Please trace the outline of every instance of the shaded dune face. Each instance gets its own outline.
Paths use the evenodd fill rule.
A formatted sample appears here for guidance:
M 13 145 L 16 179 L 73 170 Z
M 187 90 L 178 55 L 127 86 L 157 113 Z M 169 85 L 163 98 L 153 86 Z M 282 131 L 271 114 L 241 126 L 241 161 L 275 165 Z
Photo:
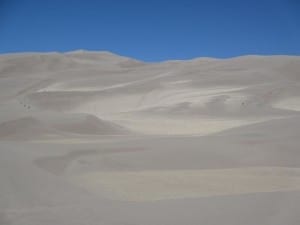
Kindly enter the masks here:
M 54 120 L 52 124 L 50 124 L 50 125 L 58 130 L 69 133 L 73 133 L 89 135 L 107 135 L 112 134 L 110 135 L 117 134 L 129 134 L 129 133 L 126 129 L 121 126 L 118 125 L 111 122 L 105 121 L 100 119 L 95 116 L 86 114 L 88 115 L 74 115 L 74 118 L 71 117 L 67 115 L 64 116 L 64 118 L 59 118 L 58 120 Z
M 11 121 L 3 122 L 5 123 L 0 124 L 0 136 L 1 138 L 10 137 L 16 137 L 24 135 L 24 137 L 37 136 L 41 136 L 39 135 L 50 133 L 51 131 L 42 125 L 38 120 L 31 117 L 25 117 L 23 118 Z
M 129 131 L 122 127 L 113 123 L 101 120 L 94 116 L 90 115 L 68 115 L 60 116 L 48 114 L 45 116 L 38 115 L 36 118 L 32 117 L 25 117 L 18 119 L 1 123 L 0 126 L 0 138 L 28 139 L 43 138 L 58 138 L 61 136 L 69 136 L 73 134 L 80 135 L 116 135 L 129 134 Z

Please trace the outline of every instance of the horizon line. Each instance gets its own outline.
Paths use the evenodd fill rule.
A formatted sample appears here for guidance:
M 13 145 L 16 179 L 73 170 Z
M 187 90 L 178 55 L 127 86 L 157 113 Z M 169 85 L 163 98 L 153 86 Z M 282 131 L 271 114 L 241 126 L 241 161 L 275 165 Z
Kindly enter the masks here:
M 184 58 L 174 58 L 158 60 L 144 60 L 136 58 L 132 56 L 124 55 L 113 51 L 101 49 L 97 50 L 83 49 L 78 48 L 80 49 L 76 49 L 64 51 L 54 50 L 56 51 L 42 51 L 44 50 L 36 51 L 16 51 L 0 52 L 0 56 L 15 55 L 37 54 L 45 55 L 54 54 L 59 54 L 63 55 L 68 54 L 92 53 L 99 54 L 108 54 L 120 57 L 124 57 L 129 59 L 136 60 L 141 62 L 150 63 L 159 63 L 163 62 L 182 61 L 191 61 L 201 59 L 221 60 L 225 60 L 244 57 L 281 57 L 279 56 L 286 57 L 300 57 L 300 54 L 294 53 L 296 54 L 254 54 L 248 53 L 250 54 L 244 54 L 225 57 L 200 56 Z

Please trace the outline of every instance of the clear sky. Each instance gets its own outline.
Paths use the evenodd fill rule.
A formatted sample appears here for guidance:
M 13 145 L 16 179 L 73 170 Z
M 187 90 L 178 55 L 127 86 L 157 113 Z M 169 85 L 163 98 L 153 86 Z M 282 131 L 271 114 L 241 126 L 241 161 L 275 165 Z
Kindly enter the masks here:
M 146 61 L 159 61 L 169 59 L 185 59 L 204 56 L 221 58 L 249 54 L 279 54 L 300 55 L 300 0 L 167 0 L 16 0 L 0 0 L 0 53 L 38 51 L 68 51 L 77 49 L 98 50 L 104 50 Z

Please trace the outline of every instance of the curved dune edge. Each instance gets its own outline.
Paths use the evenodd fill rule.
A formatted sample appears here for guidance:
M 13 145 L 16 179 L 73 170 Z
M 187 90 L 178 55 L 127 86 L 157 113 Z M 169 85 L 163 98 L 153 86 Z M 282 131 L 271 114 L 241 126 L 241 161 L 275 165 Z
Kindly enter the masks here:
M 91 192 L 114 200 L 142 202 L 163 200 L 170 199 L 176 199 L 191 198 L 246 194 L 264 192 L 291 191 L 300 190 L 300 168 L 266 167 L 254 167 L 250 168 L 217 169 L 199 170 L 150 170 L 134 172 L 94 172 L 86 173 L 78 176 L 70 177 L 71 181 L 87 190 Z
M 130 130 L 134 131 L 138 133 L 149 135 L 197 135 L 202 136 L 209 135 L 230 129 L 265 121 L 270 120 L 270 118 L 266 119 L 252 119 L 246 120 L 238 119 L 216 118 L 200 118 L 180 119 L 157 117 L 129 117 L 120 119 L 115 121 Z

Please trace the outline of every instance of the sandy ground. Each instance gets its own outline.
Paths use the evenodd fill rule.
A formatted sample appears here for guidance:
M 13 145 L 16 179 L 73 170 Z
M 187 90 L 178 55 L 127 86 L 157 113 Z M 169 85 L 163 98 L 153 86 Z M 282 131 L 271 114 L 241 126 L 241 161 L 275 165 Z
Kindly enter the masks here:
M 35 53 L 0 55 L 0 225 L 83 225 L 196 225 L 200 224 L 213 225 L 296 225 L 300 224 L 299 210 L 300 206 L 300 58 L 288 56 L 246 56 L 223 60 L 202 58 L 186 61 L 169 61 L 161 63 L 146 63 L 105 52 L 76 51 L 63 54 L 55 53 L 39 54 Z

